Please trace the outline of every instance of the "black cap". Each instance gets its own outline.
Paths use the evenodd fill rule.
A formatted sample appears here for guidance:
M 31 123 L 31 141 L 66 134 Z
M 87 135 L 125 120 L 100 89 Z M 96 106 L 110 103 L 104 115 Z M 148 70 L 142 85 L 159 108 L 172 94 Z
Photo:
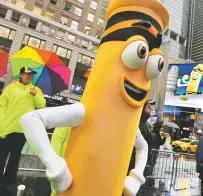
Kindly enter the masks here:
M 144 106 L 148 105 L 146 104 L 155 105 L 156 103 L 157 102 L 151 99 L 148 99 L 145 104 Z
M 27 66 L 24 67 L 23 66 L 20 70 L 20 74 L 25 73 L 31 73 L 36 74 L 38 73 L 31 68 Z

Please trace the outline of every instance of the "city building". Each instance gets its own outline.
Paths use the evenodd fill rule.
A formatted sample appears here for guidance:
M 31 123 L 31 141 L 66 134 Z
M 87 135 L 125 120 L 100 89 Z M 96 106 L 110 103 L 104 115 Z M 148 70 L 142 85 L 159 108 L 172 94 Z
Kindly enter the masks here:
M 192 3 L 193 9 L 191 21 L 192 25 L 191 32 L 191 36 L 189 48 L 189 58 L 196 62 L 203 62 L 203 54 L 202 50 L 203 46 L 203 25 L 202 21 L 203 15 L 202 8 L 203 10 L 203 1 L 201 0 L 193 0 L 191 1 Z
M 60 96 L 71 98 L 79 101 L 85 87 L 87 80 L 84 76 L 85 72 L 91 68 L 100 42 L 101 35 L 105 26 L 104 17 L 107 5 L 110 0 L 46 0 L 42 1 L 38 0 L 5 0 L 0 3 L 0 48 L 12 55 L 26 45 L 39 48 L 53 51 L 58 55 L 71 70 L 71 82 L 70 89 L 61 93 Z M 188 39 L 191 32 L 191 28 L 190 18 L 193 13 L 190 9 L 193 5 L 190 0 L 184 0 L 184 4 L 182 0 L 161 0 L 169 10 L 171 17 L 170 25 L 164 35 L 163 43 L 165 43 L 163 47 L 166 58 L 170 60 L 171 58 L 178 62 L 182 59 L 188 59 L 190 52 L 188 49 L 189 43 Z M 159 108 L 162 104 L 165 90 L 165 83 L 161 81 L 160 92 L 156 92 L 155 90 L 157 86 L 152 85 L 151 96 L 157 99 L 161 99 Z M 12 78 L 11 72 L 9 72 L 6 80 L 6 84 L 10 83 Z M 159 83 L 160 79 L 164 80 L 168 70 L 166 69 L 161 78 L 153 84 Z M 5 81 L 5 78 L 0 78 L 0 83 Z
M 80 31 L 97 38 L 101 38 L 100 37 L 103 31 L 104 25 L 105 27 L 104 17 L 109 0 L 43 0 L 45 1 L 37 0 L 7 0 L 15 5 L 20 7 L 31 11 L 35 13 L 62 24 L 76 30 Z
M 70 69 L 71 71 L 71 84 L 70 89 L 61 93 L 60 92 L 60 96 L 71 98 L 75 100 L 79 100 L 82 93 L 84 89 L 87 80 L 84 76 L 85 72 L 90 68 L 94 61 L 95 57 L 100 42 L 101 41 L 94 36 L 92 36 L 87 33 L 79 31 L 75 29 L 68 25 L 54 21 L 60 16 L 56 16 L 53 11 L 53 19 L 49 19 L 39 14 L 29 10 L 30 6 L 33 1 L 27 0 L 28 4 L 23 1 L 18 0 L 15 1 L 16 5 L 8 1 L 0 2 L 0 48 L 7 52 L 11 55 L 18 51 L 26 45 L 43 49 L 49 50 L 55 52 Z M 1 78 L 0 82 L 4 82 L 6 77 L 6 84 L 10 83 L 12 79 L 12 75 L 10 71 L 5 78 Z M 61 1 L 57 1 L 56 6 Z M 48 6 L 54 7 L 50 3 Z M 21 7 L 29 8 L 29 9 L 25 9 Z M 94 26 L 98 26 L 97 24 Z M 88 0 L 85 1 L 89 2 Z
M 191 21 L 192 11 L 192 1 L 194 0 L 161 0 L 162 3 L 168 8 L 170 15 L 170 22 L 169 27 L 165 33 L 164 39 L 167 43 L 167 41 L 171 41 L 170 57 L 184 59 L 189 59 L 189 53 L 188 48 L 189 44 L 188 40 L 190 37 L 191 32 L 191 28 L 190 28 L 192 25 L 190 21 Z

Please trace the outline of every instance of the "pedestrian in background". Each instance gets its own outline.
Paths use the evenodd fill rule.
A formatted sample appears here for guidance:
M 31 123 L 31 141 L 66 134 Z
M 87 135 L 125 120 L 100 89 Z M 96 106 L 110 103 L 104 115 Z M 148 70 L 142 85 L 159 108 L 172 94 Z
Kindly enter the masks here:
M 144 105 L 139 125 L 139 128 L 142 135 L 146 141 L 148 145 L 148 155 L 151 154 L 152 136 L 151 128 L 148 121 L 151 116 L 153 110 L 153 106 L 154 106 L 156 102 L 149 99 L 149 101 L 148 99 Z M 135 164 L 136 150 L 134 146 L 133 150 L 129 166 L 128 170 L 128 174 L 134 168 Z
M 156 150 L 158 151 L 153 151 L 153 152 L 149 158 L 151 161 L 151 168 L 152 172 L 155 165 L 158 158 L 159 150 L 160 150 L 160 146 L 165 144 L 167 138 L 166 135 L 162 135 L 164 136 L 163 140 L 160 134 L 160 131 L 163 124 L 163 122 L 156 122 L 154 125 L 152 132 L 153 134 L 152 147 L 151 145 L 152 149 Z
M 19 122 L 20 119 L 23 115 L 36 109 L 44 108 L 46 103 L 42 92 L 39 88 L 32 85 L 33 75 L 38 73 L 29 68 L 28 66 L 21 68 L 20 73 L 19 79 L 18 81 L 7 86 L 3 92 L 0 97 L 0 188 L 0 195 L 5 196 L 10 196 L 12 193 L 12 186 L 16 179 L 17 174 L 20 160 L 21 152 L 26 140 Z M 6 161 L 9 156 L 8 162 L 6 167 Z
M 144 176 L 144 177 L 152 175 L 151 174 L 151 159 L 152 151 L 153 135 L 154 135 L 152 132 L 151 127 L 148 121 L 152 114 L 154 107 L 154 106 L 156 103 L 155 101 L 148 99 L 144 105 L 139 125 L 139 128 L 142 135 L 146 141 L 148 145 L 148 157 L 147 166 L 145 167 Z M 154 191 L 150 188 L 155 184 L 150 180 L 152 179 L 146 179 L 146 180 L 145 184 L 141 186 L 140 190 L 137 195 L 142 195 L 149 192 L 149 191 L 152 192 Z M 136 150 L 134 146 L 133 150 L 129 166 L 127 175 L 128 175 L 130 171 L 134 168 L 135 164 Z
M 68 144 L 69 136 L 70 138 L 71 127 L 64 127 L 60 128 L 55 128 L 55 129 L 52 136 L 51 141 L 52 148 L 54 149 L 57 155 L 63 158 L 64 158 L 65 154 L 65 151 Z M 50 192 L 51 196 L 54 196 L 54 193 L 51 194 L 51 186 L 50 188 Z

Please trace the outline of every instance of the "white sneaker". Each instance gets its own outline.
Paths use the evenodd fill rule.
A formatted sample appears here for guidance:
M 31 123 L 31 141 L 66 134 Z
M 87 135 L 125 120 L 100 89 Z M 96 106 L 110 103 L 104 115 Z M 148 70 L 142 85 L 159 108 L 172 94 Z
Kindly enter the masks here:
M 59 194 L 64 192 L 71 186 L 72 182 L 72 175 L 70 171 L 67 166 L 65 159 L 61 158 L 60 157 L 61 165 L 58 169 L 58 173 L 52 173 L 51 175 L 47 169 L 46 173 L 47 177 L 51 183 L 51 187 L 54 194 Z
M 123 191 L 123 195 L 126 196 L 136 196 L 136 195 L 138 192 L 140 188 L 141 184 L 140 180 L 138 178 L 130 176 L 127 176 L 125 180 L 125 182 Z

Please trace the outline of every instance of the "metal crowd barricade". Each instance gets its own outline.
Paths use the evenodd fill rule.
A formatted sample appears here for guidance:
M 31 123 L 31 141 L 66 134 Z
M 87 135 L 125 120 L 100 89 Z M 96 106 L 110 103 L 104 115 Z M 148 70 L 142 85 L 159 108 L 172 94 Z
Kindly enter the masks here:
M 152 152 L 150 160 L 151 160 L 148 166 L 149 170 L 147 177 L 149 179 L 153 179 L 155 183 L 155 185 L 159 190 L 161 192 L 171 192 L 172 190 L 176 191 L 180 191 L 188 189 L 195 189 L 198 187 L 199 181 L 198 177 L 198 173 L 196 173 L 196 158 L 194 154 L 177 153 L 169 151 L 153 150 L 152 151 Z
M 188 189 L 188 188 L 193 189 L 197 189 L 199 184 L 198 173 L 196 173 L 196 158 L 194 154 L 190 154 L 180 153 L 170 151 L 158 150 L 152 150 L 152 153 L 150 157 L 151 162 L 147 165 L 147 169 L 146 178 L 151 179 L 155 184 L 158 189 L 159 193 L 175 191 L 180 191 Z M 36 172 L 40 173 L 45 174 L 45 167 L 38 157 L 33 153 L 27 143 L 24 147 L 21 158 L 19 170 L 25 172 Z M 51 132 L 49 135 L 52 136 Z

